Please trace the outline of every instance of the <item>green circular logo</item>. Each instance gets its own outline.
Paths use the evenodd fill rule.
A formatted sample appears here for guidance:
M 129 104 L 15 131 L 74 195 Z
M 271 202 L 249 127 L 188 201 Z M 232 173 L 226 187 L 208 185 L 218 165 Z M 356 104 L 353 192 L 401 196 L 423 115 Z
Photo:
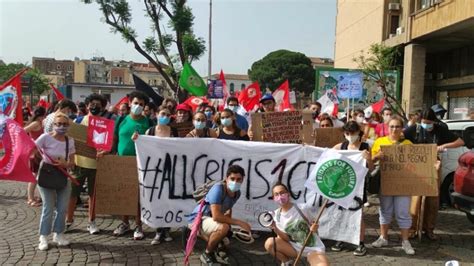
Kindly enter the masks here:
M 188 77 L 187 82 L 189 86 L 197 87 L 201 86 L 201 80 L 197 77 L 193 76 L 189 76 L 191 77 Z
M 316 184 L 321 192 L 327 197 L 339 199 L 347 196 L 352 193 L 355 187 L 357 179 L 356 174 L 354 170 L 350 164 L 342 160 L 336 159 L 332 159 L 334 160 L 329 160 L 321 165 L 316 174 Z

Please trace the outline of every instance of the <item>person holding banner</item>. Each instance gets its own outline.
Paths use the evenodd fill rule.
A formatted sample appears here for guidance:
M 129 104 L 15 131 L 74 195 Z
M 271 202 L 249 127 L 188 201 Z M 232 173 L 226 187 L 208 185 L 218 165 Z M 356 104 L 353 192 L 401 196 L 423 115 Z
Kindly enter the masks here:
M 190 106 L 184 103 L 180 104 L 176 107 L 176 123 L 181 123 L 189 121 L 192 121 L 192 110 Z
M 362 151 L 362 156 L 367 162 L 367 167 L 371 172 L 374 167 L 371 156 L 369 144 L 362 141 L 363 132 L 358 122 L 356 121 L 350 121 L 343 126 L 344 136 L 347 140 L 334 146 L 333 149 L 340 150 L 357 150 Z M 357 256 L 362 256 L 366 255 L 367 251 L 364 243 L 365 233 L 365 225 L 363 217 L 361 217 L 360 238 L 360 242 L 356 249 L 354 250 L 353 254 Z M 338 252 L 343 250 L 343 241 L 338 241 L 335 245 L 331 247 L 331 250 Z M 362 200 L 364 204 L 367 202 L 367 192 L 364 186 L 364 192 Z
M 43 204 L 39 228 L 40 235 L 38 249 L 44 251 L 48 249 L 48 237 L 53 230 L 53 242 L 55 242 L 60 246 L 66 246 L 71 243 L 64 237 L 66 213 L 71 191 L 70 181 L 68 179 L 64 187 L 55 189 L 43 187 L 38 184 L 38 189 L 42 199 Z M 35 142 L 38 149 L 44 157 L 39 170 L 39 181 L 42 177 L 41 168 L 49 164 L 62 169 L 69 169 L 75 166 L 74 161 L 75 148 L 73 139 L 67 137 L 67 132 L 70 124 L 70 120 L 66 114 L 59 112 L 55 112 L 53 120 L 53 132 L 42 134 Z M 53 213 L 56 212 L 53 224 Z
M 237 97 L 232 96 L 227 99 L 227 108 L 228 108 L 234 112 L 234 113 L 236 124 L 239 128 L 245 131 L 248 131 L 249 125 L 246 118 L 243 116 L 238 114 L 237 111 L 238 111 L 240 107 L 239 102 Z
M 94 195 L 96 173 L 97 163 L 96 159 L 90 158 L 76 154 L 75 159 L 76 166 L 74 170 L 79 185 L 72 184 L 71 197 L 69 201 L 68 212 L 66 222 L 67 228 L 73 224 L 75 208 L 83 186 L 87 179 L 87 189 L 89 197 L 88 202 L 88 222 L 87 229 L 90 234 L 98 234 L 100 231 L 95 222 L 95 193 Z M 94 93 L 86 97 L 85 102 L 88 112 L 81 120 L 80 125 L 89 126 L 90 117 L 95 116 L 108 115 L 108 112 L 104 112 L 107 101 L 105 97 L 96 93 Z M 101 154 L 101 151 L 97 152 Z
M 306 237 L 310 231 L 314 234 L 304 249 L 303 255 L 307 257 L 309 265 L 330 265 L 325 254 L 325 246 L 317 234 L 319 224 L 309 222 L 313 220 L 313 214 L 310 210 L 306 209 L 304 204 L 297 205 L 291 202 L 288 188 L 283 184 L 278 182 L 273 186 L 272 191 L 273 200 L 279 205 L 279 208 L 273 212 L 273 222 L 271 226 L 272 230 L 277 234 L 277 238 L 271 237 L 266 240 L 264 246 L 268 252 L 282 262 L 282 265 L 293 265 L 293 259 L 297 257 L 299 251 L 302 247 Z
M 389 196 L 379 195 L 380 204 L 379 213 L 380 228 L 381 234 L 379 238 L 374 242 L 372 243 L 372 247 L 379 248 L 388 245 L 388 231 L 392 220 L 392 216 L 395 215 L 399 227 L 401 231 L 402 247 L 406 254 L 410 255 L 414 255 L 415 251 L 412 247 L 409 241 L 409 230 L 412 223 L 412 219 L 410 215 L 410 210 L 411 196 Z M 412 142 L 403 138 L 402 132 L 404 124 L 402 118 L 398 117 L 393 117 L 387 120 L 387 124 L 389 131 L 389 135 L 384 137 L 378 138 L 375 142 L 372 148 L 372 157 L 374 161 L 381 161 L 384 157 L 380 147 L 384 145 L 405 145 L 412 144 Z
M 435 112 L 430 108 L 421 112 L 420 116 L 421 120 L 421 124 L 414 124 L 406 129 L 404 132 L 405 137 L 414 143 L 421 144 L 436 144 L 438 147 L 438 152 L 443 152 L 447 149 L 460 147 L 464 145 L 464 141 L 455 135 L 444 126 L 438 123 Z M 439 196 L 435 197 L 426 197 L 424 209 L 424 213 L 422 229 L 429 240 L 437 240 L 437 236 L 434 234 L 434 230 L 438 214 L 439 202 Z M 411 237 L 415 237 L 418 230 L 418 221 L 421 210 L 421 196 L 412 196 L 411 210 L 413 221 L 410 234 Z M 439 170 L 441 162 L 438 158 L 437 170 Z M 445 202 L 449 202 L 446 198 Z
M 268 93 L 263 96 L 260 101 L 261 107 L 262 108 L 259 108 L 258 112 L 274 112 L 275 110 L 276 101 L 272 95 L 273 94 Z
M 193 117 L 193 121 L 194 129 L 189 132 L 186 136 L 188 138 L 217 138 L 217 134 L 215 130 L 212 129 L 207 127 L 207 118 L 206 116 L 203 112 L 199 111 L 195 113 Z
M 135 144 L 132 138 L 133 134 L 145 134 L 146 130 L 150 127 L 149 120 L 145 117 L 142 114 L 145 104 L 149 102 L 149 97 L 141 91 L 134 91 L 129 94 L 129 98 L 131 109 L 130 114 L 125 117 L 118 118 L 115 124 L 114 143 L 114 147 L 112 150 L 117 151 L 118 156 L 136 156 Z M 130 231 L 129 216 L 122 216 L 122 223 L 114 230 L 113 234 L 116 236 L 121 236 Z M 141 219 L 140 208 L 138 208 L 137 216 L 135 217 L 136 227 L 134 231 L 134 240 L 142 240 L 144 236 Z
M 211 265 L 217 262 L 215 255 L 215 251 L 220 243 L 227 235 L 232 225 L 237 225 L 250 234 L 251 228 L 250 224 L 242 220 L 238 219 L 232 217 L 232 208 L 235 204 L 241 195 L 240 190 L 245 174 L 244 169 L 238 165 L 232 165 L 227 169 L 225 181 L 215 183 L 206 194 L 204 199 L 204 206 L 202 209 L 202 217 L 201 222 L 195 219 L 198 215 L 201 203 L 197 205 L 189 217 L 190 229 L 193 223 L 200 222 L 199 232 L 199 236 L 207 242 L 205 251 L 200 257 L 201 262 L 207 265 Z
M 220 114 L 220 126 L 217 130 L 217 139 L 236 140 L 241 140 L 248 141 L 249 137 L 246 131 L 242 129 L 237 126 L 235 114 L 232 110 L 228 109 L 224 109 Z

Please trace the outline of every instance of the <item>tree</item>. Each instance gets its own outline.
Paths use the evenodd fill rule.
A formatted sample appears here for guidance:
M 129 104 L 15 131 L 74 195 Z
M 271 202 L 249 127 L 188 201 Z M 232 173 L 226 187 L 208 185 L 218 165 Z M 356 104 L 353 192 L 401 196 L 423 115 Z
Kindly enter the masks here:
M 19 63 L 9 63 L 11 64 L 0 65 L 0 85 L 12 77 L 21 70 L 25 68 L 30 68 L 23 76 L 22 79 L 30 83 L 34 94 L 39 95 L 45 91 L 49 89 L 49 80 L 37 69 L 32 69 L 27 64 Z
M 278 50 L 268 54 L 260 60 L 253 63 L 251 67 L 248 71 L 249 76 L 252 81 L 257 81 L 262 85 L 270 88 L 275 89 L 287 79 L 289 80 L 291 87 L 296 89 L 298 91 L 303 92 L 307 95 L 312 93 L 314 89 L 315 75 L 314 70 L 311 64 L 311 60 L 303 54 L 286 50 Z
M 395 47 L 389 47 L 382 44 L 372 44 L 369 49 L 368 53 L 366 55 L 362 50 L 360 55 L 352 60 L 357 63 L 359 68 L 360 68 L 365 76 L 374 79 L 382 91 L 387 104 L 394 112 L 405 120 L 407 120 L 407 115 L 400 101 L 395 94 L 397 92 L 392 92 L 387 89 L 389 80 L 385 73 L 389 70 L 397 70 L 396 60 L 399 55 L 399 50 Z
M 195 36 L 192 29 L 194 17 L 190 7 L 186 5 L 186 0 L 142 0 L 145 8 L 146 16 L 150 19 L 153 35 L 145 38 L 140 44 L 136 31 L 132 28 L 131 23 L 132 19 L 130 6 L 126 0 L 96 0 L 103 14 L 105 23 L 111 27 L 112 32 L 121 34 L 124 40 L 128 43 L 132 43 L 135 49 L 151 63 L 163 77 L 170 88 L 174 89 L 177 95 L 179 88 L 179 72 L 185 62 L 191 62 L 201 57 L 205 50 L 205 39 Z M 167 33 L 166 27 L 174 33 L 172 34 Z M 91 3 L 93 0 L 84 0 L 85 3 Z

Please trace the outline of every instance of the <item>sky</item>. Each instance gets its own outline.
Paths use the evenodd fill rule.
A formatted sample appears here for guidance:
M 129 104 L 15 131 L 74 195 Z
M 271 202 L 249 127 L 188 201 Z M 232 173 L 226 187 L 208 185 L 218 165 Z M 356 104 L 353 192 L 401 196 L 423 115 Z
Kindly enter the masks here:
M 223 69 L 225 73 L 246 74 L 253 63 L 273 51 L 283 49 L 299 52 L 311 57 L 322 57 L 333 58 L 334 52 L 336 0 L 213 0 L 212 59 L 212 72 L 216 73 Z M 81 59 L 89 59 L 95 56 L 102 56 L 109 60 L 122 60 L 140 62 L 146 62 L 145 58 L 136 51 L 131 43 L 127 43 L 117 34 L 111 33 L 109 26 L 101 21 L 102 15 L 96 3 L 87 5 L 78 0 L 0 0 L 0 59 L 7 63 L 31 63 L 32 57 L 50 57 L 73 60 L 76 56 Z M 194 31 L 196 35 L 202 37 L 208 42 L 209 0 L 187 0 L 194 14 Z M 152 35 L 148 19 L 145 15 L 143 0 L 129 0 L 132 11 L 132 25 L 138 33 L 139 43 L 146 37 Z M 193 63 L 193 67 L 203 76 L 208 73 L 208 56 L 207 51 L 201 58 Z

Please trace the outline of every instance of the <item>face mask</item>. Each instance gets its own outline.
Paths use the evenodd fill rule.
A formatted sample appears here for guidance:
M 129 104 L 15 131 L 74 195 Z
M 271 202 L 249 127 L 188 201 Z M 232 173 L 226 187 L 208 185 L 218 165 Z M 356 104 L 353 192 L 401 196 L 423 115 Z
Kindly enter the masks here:
M 193 121 L 193 122 L 195 129 L 201 130 L 205 128 L 206 124 L 204 122 L 198 121 Z
M 221 119 L 221 123 L 223 126 L 227 126 L 226 127 L 231 125 L 232 124 L 232 120 L 228 118 L 225 118 Z
M 235 192 L 239 191 L 241 186 L 241 183 L 240 183 L 233 181 L 229 181 L 227 186 L 230 191 Z
M 90 109 L 89 110 L 92 115 L 97 115 L 101 112 L 101 108 L 96 106 Z
M 385 115 L 383 116 L 384 122 L 388 122 L 390 119 L 391 115 Z
M 359 138 L 359 136 L 357 135 L 345 135 L 346 140 L 351 144 L 355 143 Z
M 433 129 L 433 124 L 431 124 L 421 123 L 421 127 L 426 130 L 429 131 Z
M 207 119 L 211 119 L 212 117 L 212 112 L 210 111 L 206 111 L 205 114 L 207 118 Z
M 230 108 L 233 112 L 237 112 L 237 111 L 239 108 L 239 106 L 229 106 L 229 110 Z
M 140 115 L 142 113 L 143 109 L 143 107 L 137 104 L 132 104 L 131 109 L 131 113 L 135 115 Z
M 360 124 L 364 122 L 365 119 L 362 117 L 357 116 L 356 118 L 356 122 Z
M 158 123 L 161 125 L 165 125 L 169 124 L 170 120 L 170 117 L 164 116 L 160 116 L 158 120 Z
M 289 199 L 289 195 L 288 193 L 284 193 L 274 197 L 274 201 L 280 205 L 284 205 L 288 203 Z
M 54 131 L 58 134 L 61 135 L 65 135 L 67 133 L 68 129 L 68 127 L 62 126 L 53 126 Z
M 319 111 L 314 111 L 316 112 L 312 112 L 312 117 L 314 121 L 319 115 Z

